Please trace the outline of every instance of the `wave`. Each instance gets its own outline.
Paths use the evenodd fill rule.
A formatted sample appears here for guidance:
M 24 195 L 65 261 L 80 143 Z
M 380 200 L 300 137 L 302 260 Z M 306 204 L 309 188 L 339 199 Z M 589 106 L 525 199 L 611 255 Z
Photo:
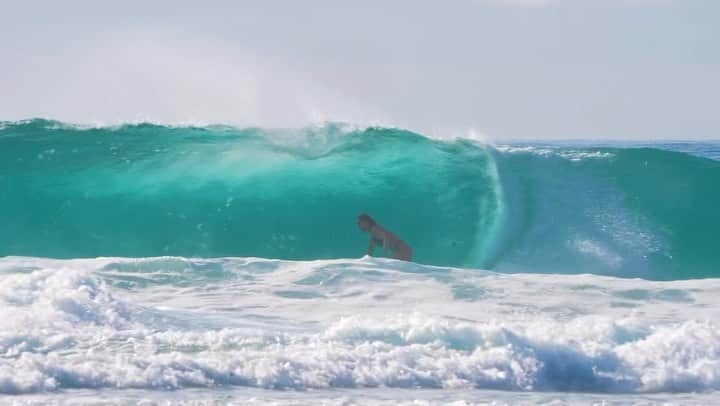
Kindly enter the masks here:
M 336 123 L 296 130 L 221 127 L 171 127 L 149 124 L 82 128 L 43 119 L 0 125 L 0 221 L 0 255 L 24 255 L 63 258 L 107 256 L 144 257 L 162 255 L 210 257 L 249 256 L 300 260 L 357 257 L 364 252 L 367 236 L 359 232 L 353 220 L 358 213 L 367 211 L 413 246 L 418 263 L 491 269 L 506 272 L 591 273 L 653 279 L 681 279 L 717 276 L 718 255 L 714 236 L 720 225 L 719 161 L 654 148 L 491 146 L 465 140 L 445 141 L 433 140 L 405 130 L 389 128 L 351 128 Z
M 238 386 L 268 389 L 391 388 L 500 389 L 514 391 L 585 391 L 603 393 L 647 393 L 719 390 L 720 330 L 713 322 L 692 320 L 696 307 L 713 305 L 719 280 L 658 282 L 591 276 L 510 275 L 428 266 L 379 259 L 294 262 L 246 258 L 200 259 L 175 258 L 63 260 L 8 258 L 0 260 L 0 313 L 5 327 L 0 332 L 0 394 L 40 393 L 69 389 L 102 389 L 107 388 L 161 390 L 198 387 Z M 546 292 L 542 299 L 532 292 Z

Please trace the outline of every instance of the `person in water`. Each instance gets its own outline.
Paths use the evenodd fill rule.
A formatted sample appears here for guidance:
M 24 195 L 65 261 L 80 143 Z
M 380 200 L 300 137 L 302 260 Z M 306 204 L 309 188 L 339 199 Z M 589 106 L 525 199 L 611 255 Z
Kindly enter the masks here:
M 370 233 L 370 242 L 367 255 L 372 255 L 376 245 L 382 246 L 383 251 L 390 249 L 393 254 L 392 258 L 407 261 L 412 261 L 412 251 L 410 247 L 395 234 L 385 229 L 374 221 L 369 215 L 363 213 L 358 216 L 357 223 L 361 231 Z

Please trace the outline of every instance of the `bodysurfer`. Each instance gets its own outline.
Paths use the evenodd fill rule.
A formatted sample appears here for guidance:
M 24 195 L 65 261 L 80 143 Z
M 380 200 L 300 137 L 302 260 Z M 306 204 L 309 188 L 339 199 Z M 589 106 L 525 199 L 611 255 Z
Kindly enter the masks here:
M 362 213 L 357 218 L 357 223 L 361 231 L 370 233 L 370 243 L 366 254 L 371 256 L 376 245 L 382 246 L 383 251 L 388 249 L 392 251 L 392 258 L 407 261 L 412 261 L 412 251 L 410 247 L 395 234 L 385 229 L 374 221 L 369 215 Z

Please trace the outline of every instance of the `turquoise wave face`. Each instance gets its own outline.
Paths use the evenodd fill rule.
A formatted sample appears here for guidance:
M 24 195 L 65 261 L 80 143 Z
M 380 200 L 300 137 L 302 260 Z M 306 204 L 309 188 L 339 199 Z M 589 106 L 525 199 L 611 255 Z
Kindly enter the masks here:
M 715 235 L 720 225 L 717 209 L 720 205 L 720 162 L 651 148 L 493 148 L 466 141 L 438 142 L 404 130 L 381 128 L 349 130 L 337 124 L 301 130 L 240 129 L 224 127 L 178 128 L 144 124 L 105 128 L 82 129 L 55 122 L 35 121 L 0 124 L 0 255 L 24 255 L 64 258 L 107 256 L 143 257 L 165 255 L 214 257 L 243 256 L 290 259 L 358 257 L 365 252 L 369 238 L 355 226 L 356 215 L 366 211 L 412 246 L 416 261 L 429 264 L 486 268 L 509 272 L 597 273 L 663 279 L 717 276 L 720 262 Z
M 507 201 L 509 217 L 504 226 L 504 239 L 499 257 L 495 259 L 497 269 L 526 272 L 529 264 L 534 269 L 566 273 L 593 273 L 654 279 L 681 279 L 720 276 L 720 257 L 715 235 L 720 226 L 720 192 L 715 185 L 720 184 L 720 162 L 681 153 L 650 148 L 598 148 L 582 149 L 562 148 L 551 150 L 539 148 L 527 150 L 518 149 L 495 155 Z
M 267 131 L 256 129 L 208 128 L 173 128 L 151 125 L 122 126 L 118 128 L 81 130 L 51 122 L 37 121 L 7 126 L 0 136 L 0 158 L 4 163 L 2 175 L 0 255 L 24 255 L 58 257 L 128 256 L 133 257 L 168 255 L 213 257 L 226 256 L 250 256 L 291 259 L 309 259 L 363 256 L 369 240 L 356 226 L 356 215 L 365 211 L 409 243 L 415 251 L 417 261 L 433 264 L 472 265 L 484 262 L 483 250 L 491 236 L 476 231 L 493 227 L 499 207 L 496 183 L 491 174 L 492 157 L 483 149 L 467 143 L 440 143 L 406 131 L 380 128 L 348 132 L 336 125 L 300 131 Z

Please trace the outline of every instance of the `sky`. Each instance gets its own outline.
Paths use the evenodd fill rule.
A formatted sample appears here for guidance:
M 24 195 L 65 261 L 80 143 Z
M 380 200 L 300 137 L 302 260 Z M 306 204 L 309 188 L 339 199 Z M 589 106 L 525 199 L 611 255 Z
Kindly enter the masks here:
M 493 140 L 549 139 L 650 140 L 671 139 L 720 139 L 720 0 L 380 0 L 348 1 L 320 0 L 211 1 L 27 1 L 0 0 L 0 122 L 40 117 L 73 123 L 106 125 L 145 121 L 173 124 L 228 124 L 240 126 L 299 127 L 328 121 L 402 127 L 437 137 L 467 136 Z

